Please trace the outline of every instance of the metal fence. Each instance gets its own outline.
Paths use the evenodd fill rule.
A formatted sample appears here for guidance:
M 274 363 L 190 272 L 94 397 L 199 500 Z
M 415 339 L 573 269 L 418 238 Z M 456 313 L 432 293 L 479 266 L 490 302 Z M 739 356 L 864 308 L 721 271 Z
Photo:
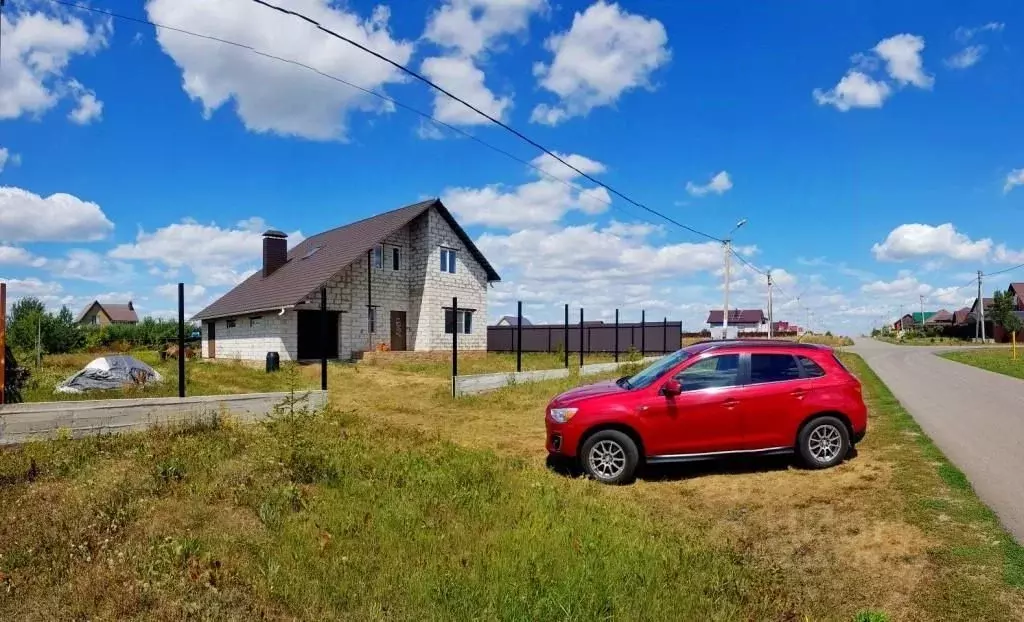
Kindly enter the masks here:
M 601 322 L 588 322 L 572 324 L 548 324 L 523 326 L 521 330 L 521 352 L 578 352 L 582 349 L 584 353 L 623 353 L 632 350 L 643 353 L 666 353 L 674 351 L 680 347 L 682 334 L 682 322 L 665 320 L 658 322 L 608 324 Z M 487 351 L 492 352 L 517 352 L 517 326 L 489 326 L 487 330 Z

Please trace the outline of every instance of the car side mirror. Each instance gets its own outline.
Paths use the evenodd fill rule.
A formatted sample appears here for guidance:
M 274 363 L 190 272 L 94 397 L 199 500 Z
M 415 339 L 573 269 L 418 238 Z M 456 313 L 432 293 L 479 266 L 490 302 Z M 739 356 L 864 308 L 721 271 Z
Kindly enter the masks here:
M 665 382 L 662 387 L 662 394 L 668 397 L 673 397 L 682 393 L 682 387 L 680 382 L 673 378 Z

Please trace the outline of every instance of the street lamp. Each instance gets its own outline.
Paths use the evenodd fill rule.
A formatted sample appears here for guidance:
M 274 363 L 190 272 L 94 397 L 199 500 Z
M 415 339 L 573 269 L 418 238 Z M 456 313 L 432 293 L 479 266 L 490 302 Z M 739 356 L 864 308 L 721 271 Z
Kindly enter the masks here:
M 724 252 L 724 303 L 723 330 L 722 339 L 728 338 L 729 289 L 732 247 L 732 235 L 747 223 L 747 219 L 744 218 L 739 221 L 727 235 L 723 240 Z

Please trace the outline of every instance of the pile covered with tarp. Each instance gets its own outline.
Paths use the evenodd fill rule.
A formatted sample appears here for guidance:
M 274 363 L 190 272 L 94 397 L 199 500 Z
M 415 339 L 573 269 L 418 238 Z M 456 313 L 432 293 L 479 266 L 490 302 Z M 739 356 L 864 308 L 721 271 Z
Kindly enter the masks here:
M 70 377 L 57 386 L 56 391 L 62 393 L 80 393 L 92 390 L 105 390 L 118 389 L 128 386 L 143 386 L 151 382 L 158 382 L 162 380 L 161 375 L 146 364 L 133 357 L 125 355 L 116 355 L 97 358 L 88 364 L 80 371 Z

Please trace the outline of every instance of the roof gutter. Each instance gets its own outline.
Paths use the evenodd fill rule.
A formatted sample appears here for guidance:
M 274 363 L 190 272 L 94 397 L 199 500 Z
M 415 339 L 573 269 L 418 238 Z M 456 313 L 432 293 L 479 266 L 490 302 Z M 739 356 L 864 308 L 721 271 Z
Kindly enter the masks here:
M 281 306 L 279 305 L 267 308 L 251 309 L 238 312 L 228 313 L 220 313 L 207 315 L 197 314 L 191 318 L 192 321 L 199 320 L 206 320 L 217 319 L 227 317 L 238 317 L 256 313 L 264 313 L 274 311 L 281 315 L 288 309 L 294 309 L 295 304 Z

